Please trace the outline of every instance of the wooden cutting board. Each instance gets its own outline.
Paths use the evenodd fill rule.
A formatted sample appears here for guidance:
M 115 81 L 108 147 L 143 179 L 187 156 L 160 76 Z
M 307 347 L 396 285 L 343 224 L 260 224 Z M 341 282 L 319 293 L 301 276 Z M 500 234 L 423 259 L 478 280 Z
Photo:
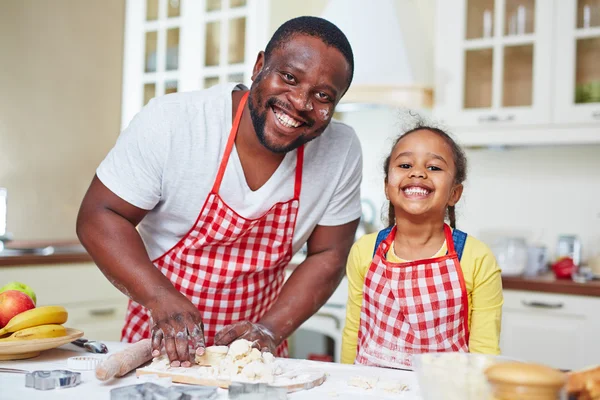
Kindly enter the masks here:
M 170 377 L 174 383 L 181 383 L 205 386 L 216 386 L 227 389 L 232 382 L 229 380 L 222 380 L 214 378 L 202 377 L 197 372 L 200 366 L 193 366 L 189 368 L 178 367 L 165 371 L 154 369 L 149 367 L 139 368 L 136 371 L 136 376 L 151 374 L 161 377 Z M 279 377 L 270 385 L 284 387 L 290 392 L 302 390 L 307 390 L 321 385 L 326 380 L 326 375 L 324 371 L 316 369 L 304 367 L 294 367 L 292 362 L 289 369 L 290 373 L 286 372 L 280 377 L 290 377 L 295 376 L 300 379 L 290 381 L 286 380 L 284 381 Z M 288 367 L 283 370 L 288 371 Z M 291 376 L 290 372 L 294 372 Z M 281 381 L 278 384 L 277 380 Z

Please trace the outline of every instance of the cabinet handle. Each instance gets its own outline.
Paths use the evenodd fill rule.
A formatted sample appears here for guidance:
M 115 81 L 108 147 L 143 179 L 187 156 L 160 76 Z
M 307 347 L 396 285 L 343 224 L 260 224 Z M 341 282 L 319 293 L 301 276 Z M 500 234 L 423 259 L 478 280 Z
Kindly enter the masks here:
M 592 115 L 593 118 L 600 119 L 600 111 L 596 111 L 598 112 L 593 112 Z
M 524 306 L 537 308 L 552 309 L 559 309 L 563 307 L 563 303 L 547 303 L 535 301 L 527 302 L 529 301 L 522 300 L 522 303 Z
M 478 119 L 478 121 L 482 123 L 489 122 L 496 122 L 499 120 L 498 116 L 492 115 L 488 116 L 480 116 Z
M 108 316 L 113 315 L 117 312 L 116 308 L 106 308 L 102 309 L 94 309 L 89 311 L 89 314 L 96 317 L 101 316 Z
M 481 116 L 477 119 L 480 123 L 495 122 L 508 122 L 516 120 L 514 115 L 508 115 L 503 118 L 501 118 L 496 115 L 492 115 L 488 116 Z

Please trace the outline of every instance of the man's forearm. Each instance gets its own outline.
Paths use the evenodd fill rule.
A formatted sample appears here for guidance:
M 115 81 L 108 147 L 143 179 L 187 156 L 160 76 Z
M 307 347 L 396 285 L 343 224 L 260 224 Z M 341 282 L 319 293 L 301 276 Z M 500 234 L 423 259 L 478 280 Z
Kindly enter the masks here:
M 179 294 L 171 283 L 151 262 L 139 233 L 131 223 L 121 216 L 110 210 L 97 211 L 93 214 L 83 215 L 78 219 L 77 232 L 80 240 L 101 271 L 113 285 L 130 298 L 146 307 L 150 307 L 157 299 L 171 293 Z
M 278 343 L 289 336 L 303 323 L 323 306 L 337 288 L 344 275 L 345 269 L 345 259 L 336 255 L 336 251 L 327 251 L 308 256 L 296 269 L 285 284 L 275 304 L 263 317 L 259 322 L 272 332 Z

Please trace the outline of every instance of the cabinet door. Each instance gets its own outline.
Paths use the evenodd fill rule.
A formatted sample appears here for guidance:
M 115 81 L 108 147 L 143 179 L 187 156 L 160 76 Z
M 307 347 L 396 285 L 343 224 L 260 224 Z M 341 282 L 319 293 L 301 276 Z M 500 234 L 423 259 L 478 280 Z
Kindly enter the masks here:
M 207 88 L 217 83 L 230 82 L 251 83 L 250 77 L 258 50 L 266 46 L 267 23 L 266 18 L 269 2 L 258 0 L 126 0 L 125 40 L 123 68 L 122 118 L 121 129 L 125 128 L 137 112 L 154 97 L 176 92 Z
M 598 333 L 596 327 L 595 316 L 600 305 L 600 299 L 563 295 L 507 290 L 504 294 L 505 300 L 503 308 L 501 343 L 501 349 L 502 355 L 525 361 L 541 363 L 560 369 L 579 369 L 597 362 L 600 356 L 600 350 L 597 345 L 597 339 Z
M 556 79 L 555 114 L 556 122 L 569 122 L 594 124 L 600 126 L 600 0 L 555 0 L 557 13 L 555 18 L 556 32 Z
M 436 103 L 435 112 L 444 122 L 458 127 L 523 125 L 544 123 L 550 120 L 550 92 L 551 32 L 552 2 L 529 0 L 444 0 L 437 3 L 436 90 Z

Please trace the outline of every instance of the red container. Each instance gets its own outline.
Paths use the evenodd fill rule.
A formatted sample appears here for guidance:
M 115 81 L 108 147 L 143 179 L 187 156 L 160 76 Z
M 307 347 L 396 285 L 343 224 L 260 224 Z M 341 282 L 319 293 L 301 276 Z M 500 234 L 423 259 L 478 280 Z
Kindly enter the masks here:
M 570 257 L 564 257 L 552 264 L 552 269 L 557 279 L 572 279 L 573 274 L 575 274 L 577 267 L 573 261 Z

